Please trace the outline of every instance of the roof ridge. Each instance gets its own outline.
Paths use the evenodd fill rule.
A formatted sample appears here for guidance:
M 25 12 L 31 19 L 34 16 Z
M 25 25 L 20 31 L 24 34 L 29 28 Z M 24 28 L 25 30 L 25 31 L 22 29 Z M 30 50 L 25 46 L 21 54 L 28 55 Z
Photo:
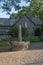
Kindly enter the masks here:
M 32 20 L 26 13 L 25 16 L 35 25 L 36 25 Z
M 23 14 L 22 17 L 21 15 L 19 19 L 18 19 L 14 25 L 13 23 L 12 27 L 17 24 L 16 23 L 18 23 L 18 21 L 25 15 L 35 26 L 36 24 L 30 19 L 31 18 L 26 15 L 28 14 Z

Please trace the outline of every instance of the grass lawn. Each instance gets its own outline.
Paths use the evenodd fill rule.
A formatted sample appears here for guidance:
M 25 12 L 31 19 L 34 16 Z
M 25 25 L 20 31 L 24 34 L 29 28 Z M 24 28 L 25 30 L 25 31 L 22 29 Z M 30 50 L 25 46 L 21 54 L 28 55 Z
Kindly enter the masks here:
M 32 43 L 39 42 L 43 42 L 43 38 L 39 37 L 26 37 L 28 38 L 23 38 L 23 41 L 30 41 Z
M 1 41 L 0 43 L 0 47 L 7 46 L 9 46 L 11 44 L 7 41 Z

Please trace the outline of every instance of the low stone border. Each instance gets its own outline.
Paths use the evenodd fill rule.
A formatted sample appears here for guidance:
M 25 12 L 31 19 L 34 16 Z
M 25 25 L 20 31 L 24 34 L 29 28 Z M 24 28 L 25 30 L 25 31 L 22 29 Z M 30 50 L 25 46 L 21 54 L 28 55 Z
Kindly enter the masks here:
M 26 50 L 30 48 L 30 42 L 29 41 L 27 42 L 22 41 L 24 42 L 22 42 L 12 41 L 11 44 L 12 42 L 11 49 L 15 51 L 18 50 Z

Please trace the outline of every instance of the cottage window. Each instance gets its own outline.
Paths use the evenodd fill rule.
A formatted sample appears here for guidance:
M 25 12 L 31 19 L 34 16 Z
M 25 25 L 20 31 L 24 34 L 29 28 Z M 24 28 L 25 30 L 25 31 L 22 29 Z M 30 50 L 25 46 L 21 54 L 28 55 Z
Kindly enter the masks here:
M 25 22 L 25 26 L 27 29 L 27 22 Z
M 27 28 L 27 22 L 23 22 L 22 25 L 23 27 Z

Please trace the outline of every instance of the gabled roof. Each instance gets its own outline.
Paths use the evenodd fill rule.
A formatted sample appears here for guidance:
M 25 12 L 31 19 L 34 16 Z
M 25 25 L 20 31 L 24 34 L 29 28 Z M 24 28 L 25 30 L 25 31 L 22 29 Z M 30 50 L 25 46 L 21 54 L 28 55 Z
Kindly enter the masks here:
M 34 17 L 35 18 L 32 18 L 26 14 L 23 14 L 12 26 L 12 27 L 15 26 L 25 15 L 30 21 L 30 22 L 34 24 L 35 25 L 40 25 L 38 26 L 43 25 L 39 22 L 41 22 L 39 19 Z M 36 19 L 37 19 L 37 20 L 36 21 Z
M 33 17 L 32 20 L 36 25 L 41 25 L 42 23 L 40 19 L 36 17 Z
M 12 19 L 6 18 L 0 18 L 0 26 L 6 26 L 4 27 L 9 26 L 7 27 L 12 26 L 13 27 L 15 25 L 25 16 L 30 20 L 30 22 L 34 24 L 35 25 L 41 25 L 39 18 L 36 17 L 32 18 L 27 14 L 23 14 L 19 19 L 11 18 Z
M 23 14 L 12 26 L 12 27 L 15 26 L 25 15 L 35 26 L 35 23 L 29 18 L 31 17 L 29 17 L 25 14 Z
M 30 17 L 29 15 L 25 15 L 29 18 L 27 19 L 30 19 L 33 24 L 37 26 L 43 25 L 42 24 L 41 20 L 37 17 Z

